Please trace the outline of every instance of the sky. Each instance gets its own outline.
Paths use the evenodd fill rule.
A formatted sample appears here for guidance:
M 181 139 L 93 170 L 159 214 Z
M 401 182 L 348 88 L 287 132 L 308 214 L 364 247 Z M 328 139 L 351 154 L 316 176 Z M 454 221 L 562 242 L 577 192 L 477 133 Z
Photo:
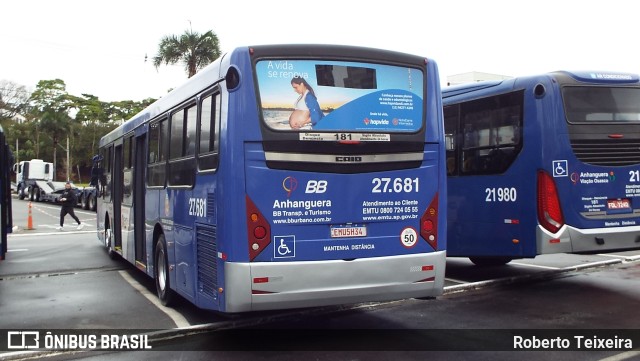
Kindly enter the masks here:
M 92 94 L 104 101 L 135 100 L 160 97 L 187 79 L 183 65 L 153 67 L 152 60 L 162 36 L 184 33 L 188 29 L 202 33 L 212 29 L 217 35 L 223 53 L 241 46 L 269 44 L 343 44 L 380 48 L 419 55 L 437 61 L 443 86 L 448 76 L 475 71 L 511 76 L 531 75 L 560 70 L 599 70 L 640 73 L 640 47 L 637 40 L 640 2 L 633 0 L 541 0 L 530 2 L 507 0 L 395 0 L 391 1 L 323 0 L 316 1 L 266 0 L 201 1 L 191 0 L 170 1 L 164 0 L 16 0 L 2 2 L 0 6 L 0 79 L 13 82 L 33 91 L 40 80 L 62 79 L 71 95 Z

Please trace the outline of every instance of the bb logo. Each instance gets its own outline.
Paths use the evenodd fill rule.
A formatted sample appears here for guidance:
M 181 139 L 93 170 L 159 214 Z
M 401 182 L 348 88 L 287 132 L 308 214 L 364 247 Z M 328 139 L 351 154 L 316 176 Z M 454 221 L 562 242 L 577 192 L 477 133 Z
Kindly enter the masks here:
M 320 181 L 313 180 L 309 180 L 306 187 L 305 192 L 306 193 L 325 193 L 327 189 L 327 185 L 329 183 L 325 180 L 318 180 Z
M 370 122 L 371 121 L 367 118 L 366 119 L 365 117 L 364 122 L 367 126 Z

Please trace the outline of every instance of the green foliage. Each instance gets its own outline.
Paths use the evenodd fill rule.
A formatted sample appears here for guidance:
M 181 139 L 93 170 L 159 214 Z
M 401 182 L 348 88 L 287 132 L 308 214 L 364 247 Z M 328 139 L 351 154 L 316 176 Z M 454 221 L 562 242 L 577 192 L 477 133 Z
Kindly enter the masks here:
M 28 105 L 29 99 L 29 94 L 25 87 L 9 81 L 3 80 L 0 83 L 0 123 L 3 127 L 9 124 L 12 119 L 25 111 Z
M 156 68 L 163 64 L 167 65 L 182 62 L 184 65 L 189 78 L 196 74 L 197 71 L 217 59 L 221 54 L 218 37 L 212 30 L 200 34 L 188 29 L 185 33 L 179 36 L 173 35 L 169 35 L 162 38 L 159 44 L 158 54 L 153 59 L 153 63 Z
M 41 159 L 56 163 L 57 179 L 65 179 L 67 167 L 71 169 L 71 178 L 75 180 L 85 180 L 89 178 L 92 156 L 97 154 L 99 139 L 155 101 L 152 97 L 141 101 L 131 101 L 103 102 L 96 96 L 89 94 L 78 96 L 68 94 L 63 79 L 41 80 L 34 91 L 29 95 L 23 87 L 13 85 L 1 87 L 5 82 L 0 83 L 0 123 L 5 130 L 8 142 L 17 160 Z M 24 92 L 22 98 L 13 96 L 17 89 Z M 70 167 L 67 166 L 67 138 L 69 146 Z M 16 116 L 25 121 L 19 122 L 15 121 Z M 7 109 L 16 109 L 11 114 Z

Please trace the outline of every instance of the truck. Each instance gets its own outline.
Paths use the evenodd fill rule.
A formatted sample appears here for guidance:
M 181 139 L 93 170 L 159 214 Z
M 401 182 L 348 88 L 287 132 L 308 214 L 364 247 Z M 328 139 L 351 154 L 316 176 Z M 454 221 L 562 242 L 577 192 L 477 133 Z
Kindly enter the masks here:
M 92 186 L 88 186 L 78 190 L 76 193 L 80 204 L 80 207 L 86 210 L 97 211 L 97 188 Z
M 26 198 L 29 200 L 38 202 L 43 201 L 56 202 L 60 194 L 64 189 L 65 182 L 57 182 L 53 181 L 53 175 L 54 171 L 52 163 L 44 161 L 40 159 L 32 159 L 29 161 L 22 161 L 14 164 L 13 169 L 16 175 L 16 188 L 18 197 L 21 201 Z
M 100 186 L 105 184 L 104 173 L 101 164 L 103 160 L 102 156 L 96 154 L 92 159 L 93 165 L 91 171 L 91 180 L 89 186 L 82 189 L 77 192 L 80 205 L 80 207 L 86 210 L 97 211 L 97 200 L 101 193 L 99 192 Z

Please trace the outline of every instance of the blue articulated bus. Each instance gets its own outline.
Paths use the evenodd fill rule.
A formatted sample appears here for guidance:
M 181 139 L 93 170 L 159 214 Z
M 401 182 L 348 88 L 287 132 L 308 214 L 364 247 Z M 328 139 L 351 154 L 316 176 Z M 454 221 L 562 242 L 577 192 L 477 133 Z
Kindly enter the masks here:
M 7 143 L 3 128 L 0 125 L 0 209 L 0 260 L 4 260 L 7 250 L 7 234 L 12 232 L 12 212 L 11 189 L 11 172 L 13 161 L 13 155 Z
M 201 308 L 225 312 L 238 312 L 342 304 L 441 295 L 444 281 L 446 236 L 446 181 L 441 96 L 436 62 L 424 57 L 376 49 L 345 46 L 315 45 L 267 45 L 237 48 L 221 57 L 183 84 L 101 139 L 98 161 L 99 176 L 98 235 L 111 255 L 119 255 L 155 279 L 158 296 L 163 303 L 170 304 L 176 293 Z
M 640 84 L 638 75 L 612 72 L 572 72 L 561 71 L 537 76 L 522 77 L 496 82 L 483 82 L 444 88 L 443 94 L 448 182 L 448 256 L 469 257 L 476 264 L 504 264 L 513 259 L 534 257 L 541 254 L 605 252 L 640 248 Z

